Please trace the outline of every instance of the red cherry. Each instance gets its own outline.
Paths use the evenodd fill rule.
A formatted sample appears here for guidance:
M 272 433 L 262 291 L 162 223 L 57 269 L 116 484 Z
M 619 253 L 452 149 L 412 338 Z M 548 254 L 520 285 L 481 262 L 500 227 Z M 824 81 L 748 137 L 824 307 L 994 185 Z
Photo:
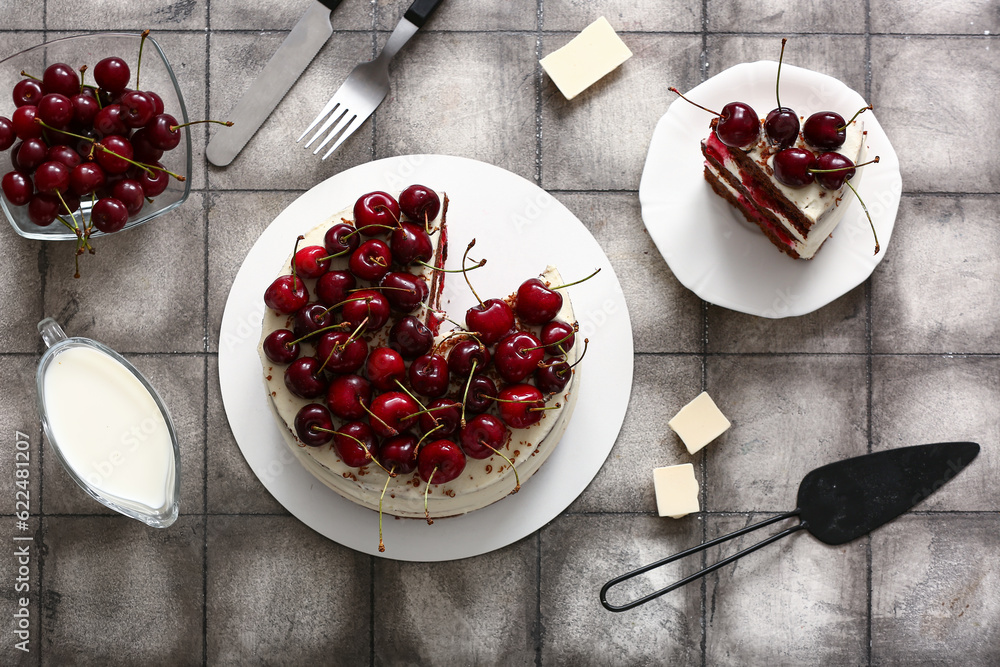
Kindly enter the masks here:
M 475 374 L 468 382 L 468 391 L 465 398 L 465 406 L 467 412 L 476 413 L 484 412 L 491 407 L 497 394 L 497 388 L 495 384 L 487 375 L 481 374 Z
M 48 150 L 46 144 L 39 138 L 28 138 L 19 145 L 15 147 L 17 164 L 15 168 L 24 171 L 33 171 L 46 160 Z M 14 155 L 12 153 L 12 163 L 14 159 Z
M 61 211 L 62 205 L 58 198 L 53 196 L 40 193 L 35 193 L 28 202 L 28 215 L 30 220 L 35 224 L 39 226 L 47 226 L 53 222 L 57 214 Z
M 16 107 L 28 105 L 35 105 L 39 101 L 44 94 L 41 84 L 37 81 L 33 79 L 22 79 L 13 87 L 13 100 Z
M 94 76 L 95 80 L 100 87 L 111 93 L 118 93 L 126 89 L 131 76 L 129 68 L 126 62 L 119 57 L 113 56 L 102 59 L 95 65 L 94 72 Z
M 500 415 L 504 422 L 512 428 L 526 428 L 540 421 L 543 412 L 538 409 L 544 407 L 544 401 L 542 393 L 538 388 L 527 384 L 518 384 L 506 387 L 500 391 L 498 404 Z
M 42 87 L 46 93 L 58 93 L 68 97 L 72 96 L 80 91 L 80 78 L 76 71 L 69 65 L 62 63 L 56 63 L 49 66 L 44 70 L 42 80 Z
M 333 255 L 346 254 L 357 249 L 360 244 L 359 234 L 354 233 L 356 228 L 344 222 L 333 224 L 325 234 L 324 239 L 324 243 L 329 255 Z
M 82 163 L 80 155 L 71 147 L 64 145 L 53 145 L 48 150 L 46 156 L 47 160 L 59 162 L 65 165 L 71 170 Z
M 480 414 L 470 421 L 462 428 L 459 441 L 464 452 L 467 456 L 477 459 L 486 459 L 506 445 L 510 433 L 500 418 L 490 414 Z
M 715 129 L 721 142 L 730 147 L 747 148 L 757 141 L 760 131 L 760 121 L 755 111 L 747 104 L 740 102 L 731 102 L 723 107 L 720 118 Z
M 275 279 L 265 291 L 264 300 L 267 306 L 283 314 L 289 314 L 293 313 L 306 304 L 309 298 L 308 291 L 302 279 L 288 275 L 283 275 Z
M 125 124 L 122 118 L 122 110 L 119 104 L 111 104 L 104 107 L 98 111 L 94 118 L 93 125 L 95 130 L 104 136 L 113 135 L 124 135 L 128 132 L 128 128 Z
M 816 160 L 815 169 L 820 170 L 842 170 L 826 173 L 815 173 L 815 177 L 820 186 L 829 190 L 838 190 L 844 186 L 845 181 L 850 179 L 855 175 L 856 171 L 854 162 L 842 154 L 834 152 L 826 152 L 818 156 Z
M 353 373 L 336 377 L 331 383 L 328 389 L 326 400 L 327 405 L 333 414 L 343 419 L 352 420 L 363 419 L 367 414 L 366 408 L 371 405 L 372 395 L 372 389 L 370 383 L 365 379 Z
M 535 385 L 543 392 L 549 394 L 556 393 L 562 391 L 565 387 L 572 375 L 572 370 L 568 363 L 560 356 L 548 358 L 534 373 Z
M 462 451 L 454 442 L 441 438 L 423 446 L 418 455 L 418 468 L 420 476 L 425 482 L 436 484 L 446 483 L 458 477 L 465 468 L 466 460 Z
M 161 113 L 154 116 L 152 120 L 146 125 L 146 135 L 149 142 L 153 147 L 166 151 L 172 150 L 180 144 L 181 136 L 178 126 L 179 122 L 170 114 Z
M 97 200 L 91 211 L 91 220 L 94 226 L 100 231 L 107 234 L 116 232 L 122 229 L 127 222 L 128 214 L 126 207 L 121 201 L 108 197 Z
M 9 118 L 0 115 L 0 152 L 8 149 L 13 145 L 17 138 L 16 133 L 14 130 L 13 123 Z
M 327 444 L 333 437 L 332 432 L 334 428 L 329 412 L 321 404 L 311 403 L 302 407 L 298 412 L 294 420 L 294 427 L 299 440 L 309 447 L 317 447 Z
M 24 105 L 17 108 L 13 113 L 11 117 L 11 121 L 16 135 L 18 139 L 24 140 L 41 137 L 43 128 L 39 124 L 35 122 L 37 108 L 33 105 Z
M 263 351 L 269 360 L 275 363 L 282 364 L 288 364 L 295 360 L 300 355 L 300 348 L 299 344 L 294 342 L 295 337 L 292 331 L 285 329 L 277 329 L 269 334 L 264 340 L 262 344 Z
M 371 412 L 370 423 L 374 431 L 381 437 L 390 437 L 408 429 L 415 424 L 419 419 L 413 415 L 420 411 L 419 405 L 407 394 L 397 391 L 390 391 L 378 395 L 371 402 Z
M 125 137 L 117 135 L 108 135 L 97 143 L 104 148 L 97 148 L 94 152 L 95 159 L 106 172 L 114 174 L 126 172 L 131 166 L 130 161 L 133 157 L 133 150 L 131 144 Z
M 807 118 L 803 126 L 803 139 L 810 145 L 816 148 L 827 150 L 834 150 L 842 145 L 846 138 L 846 123 L 843 117 L 834 111 L 816 112 Z
M 390 310 L 388 301 L 381 293 L 371 290 L 362 290 L 352 294 L 341 310 L 343 321 L 350 323 L 352 327 L 357 327 L 367 320 L 364 331 L 377 331 L 388 321 Z
M 145 194 L 140 183 L 133 179 L 126 178 L 115 183 L 111 188 L 111 196 L 124 204 L 130 216 L 137 215 L 141 210 L 145 202 Z
M 433 246 L 430 238 L 424 228 L 409 222 L 402 222 L 397 228 L 392 231 L 389 242 L 393 258 L 398 264 L 405 266 L 417 260 L 424 262 L 430 262 L 433 256 Z
M 74 116 L 74 107 L 69 97 L 56 93 L 50 93 L 43 96 L 39 101 L 36 108 L 36 117 L 47 124 L 57 128 L 64 128 L 70 124 Z
M 466 314 L 466 325 L 469 330 L 477 334 L 478 338 L 486 345 L 493 345 L 514 326 L 514 312 L 506 302 L 499 299 L 489 299 L 469 309 Z
M 295 312 L 293 323 L 293 331 L 297 339 L 301 338 L 313 333 L 323 328 L 331 326 L 335 323 L 335 314 L 320 303 L 312 302 L 305 305 Z
M 164 112 L 164 103 L 161 97 L 156 93 L 152 91 L 144 91 L 147 96 L 153 101 L 154 105 L 154 114 L 160 114 Z
M 401 214 L 398 202 L 388 193 L 377 191 L 362 196 L 356 202 L 353 211 L 356 225 L 365 236 L 375 236 L 385 232 L 384 227 L 394 227 L 399 224 Z
M 148 171 L 140 169 L 136 169 L 135 180 L 139 183 L 145 196 L 151 198 L 155 197 L 165 191 L 169 184 L 169 177 L 167 173 L 162 170 L 163 165 L 158 162 L 154 161 L 151 164 L 161 169 L 152 169 Z
M 411 219 L 420 223 L 425 223 L 435 219 L 440 209 L 440 199 L 435 191 L 422 185 L 415 184 L 408 187 L 401 192 L 399 199 L 399 206 L 402 212 Z
M 349 291 L 355 289 L 356 281 L 353 275 L 347 271 L 337 270 L 328 272 L 320 276 L 315 286 L 316 295 L 319 302 L 328 307 L 341 303 L 350 297 Z
M 404 433 L 388 438 L 382 442 L 378 452 L 378 458 L 384 467 L 398 474 L 408 474 L 417 468 L 416 446 L 419 440 L 411 434 Z
M 145 128 L 140 128 L 133 133 L 130 138 L 133 147 L 134 159 L 139 162 L 147 164 L 157 163 L 162 158 L 164 151 L 153 146 L 149 141 L 147 132 Z
M 320 277 L 328 270 L 330 263 L 330 259 L 324 259 L 328 254 L 325 248 L 322 246 L 313 245 L 302 248 L 297 251 L 294 258 L 297 274 L 306 278 L 314 279 Z
M 520 382 L 532 374 L 538 367 L 544 356 L 540 341 L 531 333 L 524 331 L 520 331 L 503 338 L 498 345 L 495 352 L 494 364 L 501 378 L 509 383 L 516 383 Z
M 426 354 L 414 360 L 407 371 L 411 387 L 417 392 L 428 397 L 436 397 L 444 395 L 448 391 L 449 380 L 448 364 L 444 357 L 436 354 Z
M 433 333 L 421 322 L 413 316 L 406 316 L 393 325 L 389 333 L 389 346 L 400 352 L 404 359 L 413 359 L 429 352 L 433 344 Z
M 474 361 L 477 372 L 482 372 L 491 361 L 491 354 L 485 346 L 473 339 L 468 339 L 461 341 L 453 346 L 448 355 L 448 367 L 451 374 L 458 378 L 466 378 L 472 371 Z
M 327 390 L 328 382 L 318 373 L 322 362 L 314 357 L 300 357 L 294 361 L 285 369 L 284 376 L 285 385 L 291 393 L 302 398 L 311 399 L 321 396 Z
M 422 278 L 406 272 L 389 272 L 381 280 L 379 284 L 383 289 L 383 293 L 392 308 L 400 312 L 409 313 L 420 307 L 427 300 L 429 293 L 429 288 L 426 281 Z
M 359 246 L 351 255 L 348 263 L 348 267 L 352 274 L 361 279 L 373 282 L 377 282 L 388 273 L 392 259 L 391 250 L 385 242 L 377 239 L 370 239 Z
M 30 176 L 23 172 L 13 171 L 4 175 L 0 187 L 10 203 L 16 206 L 22 206 L 28 204 L 34 192 L 34 186 Z
M 368 354 L 368 346 L 364 338 L 351 338 L 351 334 L 339 331 L 330 331 L 323 334 L 316 346 L 317 356 L 330 372 L 341 373 L 354 373 L 363 365 Z
M 525 324 L 538 325 L 551 321 L 564 304 L 562 295 L 548 287 L 539 278 L 532 278 L 523 282 L 517 292 L 517 299 L 515 303 L 515 309 L 518 316 Z
M 69 187 L 69 171 L 68 167 L 60 162 L 52 161 L 48 161 L 39 166 L 35 173 L 35 186 L 39 192 L 46 194 L 52 195 L 65 192 Z
M 810 151 L 799 148 L 788 148 L 778 152 L 774 157 L 773 162 L 774 177 L 781 183 L 792 188 L 804 187 L 810 184 L 815 180 L 815 176 L 810 170 L 815 168 L 816 164 L 815 156 Z
M 545 350 L 546 354 L 563 354 L 569 351 L 573 347 L 575 340 L 574 329 L 572 325 L 559 321 L 552 321 L 545 325 L 542 329 L 540 337 L 541 344 L 545 346 Z
M 791 109 L 787 107 L 778 107 L 769 112 L 764 123 L 764 130 L 772 145 L 780 149 L 793 146 L 798 137 L 800 125 L 798 115 Z
M 438 398 L 428 404 L 428 411 L 420 415 L 419 424 L 421 431 L 428 433 L 434 430 L 434 434 L 439 437 L 446 437 L 457 431 L 461 421 L 461 404 L 450 398 Z
M 387 347 L 377 347 L 369 354 L 365 365 L 366 375 L 376 389 L 381 391 L 385 391 L 396 388 L 398 383 L 406 377 L 406 367 L 403 359 L 399 352 Z
M 100 106 L 95 98 L 89 95 L 80 93 L 70 98 L 73 108 L 73 122 L 76 127 L 84 127 L 93 125 L 93 121 L 97 114 L 100 110 Z
M 143 127 L 152 120 L 155 115 L 155 103 L 145 92 L 133 90 L 123 94 L 120 103 L 122 110 L 122 118 L 126 125 L 131 128 L 139 128 Z
M 334 447 L 343 462 L 350 467 L 358 468 L 370 463 L 378 447 L 378 443 L 372 429 L 369 425 L 359 421 L 353 421 L 343 425 L 333 437 L 334 441 Z

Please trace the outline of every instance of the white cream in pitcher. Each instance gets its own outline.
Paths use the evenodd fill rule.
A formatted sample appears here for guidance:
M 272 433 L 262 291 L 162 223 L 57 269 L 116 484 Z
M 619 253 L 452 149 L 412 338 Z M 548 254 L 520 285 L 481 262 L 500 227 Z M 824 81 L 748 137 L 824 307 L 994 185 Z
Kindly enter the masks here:
M 170 430 L 157 403 L 140 381 L 115 359 L 89 346 L 70 346 L 58 352 L 44 372 L 44 399 L 50 428 L 67 465 L 96 491 L 138 511 L 159 510 L 171 502 L 176 466 Z

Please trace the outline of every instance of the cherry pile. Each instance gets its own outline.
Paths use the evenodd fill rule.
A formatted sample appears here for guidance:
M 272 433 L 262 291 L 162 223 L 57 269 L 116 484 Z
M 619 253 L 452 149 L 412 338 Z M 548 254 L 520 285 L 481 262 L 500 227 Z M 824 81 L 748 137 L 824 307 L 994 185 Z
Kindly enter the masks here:
M 293 424 L 299 440 L 309 447 L 331 446 L 346 465 L 355 468 L 374 463 L 392 477 L 415 472 L 428 487 L 452 481 L 465 469 L 467 457 L 482 459 L 498 454 L 513 468 L 514 464 L 501 452 L 510 440 L 510 429 L 523 429 L 539 422 L 553 396 L 564 389 L 574 372 L 565 357 L 574 346 L 578 325 L 554 319 L 564 303 L 559 290 L 537 278 L 526 280 L 512 297 L 480 300 L 466 274 L 487 262 L 468 262 L 473 239 L 462 258 L 460 271 L 479 302 L 465 313 L 465 324 L 441 337 L 415 315 L 430 305 L 427 269 L 433 270 L 431 281 L 438 281 L 431 235 L 443 231 L 430 225 L 441 209 L 441 198 L 430 188 L 412 184 L 396 199 L 384 192 L 370 192 L 356 200 L 353 224 L 345 219 L 329 226 L 322 246 L 295 247 L 290 274 L 277 277 L 264 292 L 265 306 L 287 316 L 287 327 L 269 332 L 261 348 L 271 362 L 284 366 L 284 384 L 293 395 L 312 401 L 298 411 Z M 306 342 L 315 354 L 303 354 Z
M 859 166 L 879 162 L 878 155 L 871 161 L 856 165 L 851 159 L 836 151 L 846 141 L 846 129 L 862 112 L 873 109 L 872 104 L 862 108 L 847 122 L 839 113 L 828 111 L 817 112 L 809 116 L 800 128 L 799 117 L 792 108 L 781 106 L 779 91 L 781 66 L 787 39 L 783 38 L 776 79 L 775 92 L 777 107 L 770 111 L 762 123 L 750 105 L 740 102 L 733 102 L 724 106 L 722 112 L 716 112 L 690 101 L 674 87 L 668 88 L 690 103 L 719 117 L 714 124 L 714 131 L 723 145 L 748 151 L 757 144 L 762 126 L 770 147 L 775 150 L 772 166 L 775 179 L 785 186 L 795 188 L 805 187 L 815 182 L 825 190 L 840 190 L 846 184 L 856 195 L 870 223 L 875 240 L 874 254 L 878 254 L 880 248 L 874 226 L 867 208 L 850 181 Z M 801 135 L 804 146 L 796 146 Z
M 88 240 L 94 229 L 109 234 L 120 230 L 141 211 L 146 203 L 165 191 L 171 177 L 183 181 L 184 177 L 167 170 L 161 162 L 164 153 L 177 147 L 181 139 L 179 122 L 165 110 L 163 100 L 156 92 L 140 89 L 142 48 L 141 44 L 134 87 L 129 88 L 133 76 L 126 61 L 114 55 L 101 60 L 93 67 L 94 86 L 86 83 L 86 64 L 76 69 L 62 62 L 47 66 L 40 79 L 26 72 L 11 93 L 16 108 L 10 118 L 0 115 L 0 150 L 10 149 L 11 170 L 2 177 L 0 188 L 11 205 L 27 207 L 28 220 L 42 228 L 58 220 L 78 237 L 77 256 L 93 249 Z

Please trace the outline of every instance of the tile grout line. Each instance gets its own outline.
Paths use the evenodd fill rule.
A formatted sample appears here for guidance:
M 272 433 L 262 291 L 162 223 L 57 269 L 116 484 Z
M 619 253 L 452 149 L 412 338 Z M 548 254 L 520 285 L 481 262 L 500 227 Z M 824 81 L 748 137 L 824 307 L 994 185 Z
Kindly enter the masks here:
M 374 667 L 376 662 L 376 644 L 375 640 L 376 626 L 376 556 L 369 555 L 369 592 L 369 666 Z M 371 22 L 370 27 L 372 60 L 377 57 L 378 45 L 378 29 L 379 9 L 377 0 L 371 0 Z M 377 108 L 371 117 L 371 150 L 372 160 L 376 159 L 377 131 L 377 119 L 378 115 Z
M 708 47 L 708 25 L 709 21 L 708 4 L 709 0 L 701 0 L 701 48 L 700 81 L 705 82 L 708 78 L 709 70 Z M 700 361 L 701 359 L 701 382 L 702 392 L 707 389 L 707 372 L 709 329 L 708 316 L 709 309 L 707 301 L 701 300 L 702 335 Z M 707 667 L 707 625 L 708 621 L 707 584 L 706 576 L 699 580 L 701 604 L 701 635 L 700 639 L 701 667 Z M 700 492 L 702 509 L 707 508 L 707 454 L 703 451 L 700 456 L 699 467 L 702 482 Z M 699 517 L 701 524 L 701 540 L 703 544 L 707 541 L 707 520 L 704 515 Z M 707 565 L 707 549 L 700 552 L 701 569 L 705 569 Z
M 44 605 L 44 590 L 45 534 L 47 523 L 45 519 L 44 502 L 44 446 L 42 429 L 36 426 L 39 437 L 38 442 L 38 452 L 39 462 L 38 466 L 39 482 L 39 523 L 38 532 L 40 544 L 38 546 L 38 612 L 39 624 L 37 634 L 38 657 L 37 662 L 39 666 L 43 664 L 44 643 L 42 639 Z M 48 269 L 48 261 L 47 244 L 42 244 L 39 256 L 39 270 L 40 274 L 42 319 L 45 317 L 45 292 Z M 43 0 L 42 29 L 42 42 L 48 42 L 48 0 Z
M 209 209 L 213 198 L 207 164 L 202 164 L 205 191 L 202 203 L 204 227 L 203 236 L 204 245 L 203 256 L 204 267 L 203 318 L 203 383 L 204 399 L 202 408 L 203 426 L 203 444 L 202 448 L 203 464 L 203 513 L 202 526 L 203 532 L 202 563 L 202 665 L 208 665 L 208 597 L 207 593 L 208 577 L 207 569 L 208 561 L 208 534 L 209 530 L 208 505 L 208 403 L 209 383 L 208 379 L 209 339 L 209 260 L 210 224 Z M 212 37 L 211 24 L 212 0 L 206 0 L 205 61 L 205 108 L 206 118 L 211 118 L 211 53 L 210 42 Z M 204 124 L 202 130 L 206 146 L 208 142 L 208 124 Z
M 866 372 L 867 453 L 871 454 L 873 443 L 873 379 L 872 375 L 873 361 L 872 292 L 873 278 L 869 276 L 865 282 L 864 294 L 866 307 L 866 356 L 865 360 Z M 865 569 L 866 589 L 866 640 L 865 653 L 868 667 L 872 664 L 872 539 L 870 533 L 865 540 L 865 553 L 866 565 Z M 864 6 L 865 16 L 865 98 L 871 105 L 872 75 L 871 44 L 871 0 L 865 0 Z
M 542 40 L 544 25 L 544 0 L 537 0 L 536 11 L 535 52 L 535 128 L 536 132 L 535 143 L 535 183 L 542 188 L 542 161 L 543 139 L 542 111 L 543 107 L 542 98 L 542 87 L 543 75 L 540 63 L 542 56 Z M 536 667 L 541 667 L 543 663 L 542 637 L 542 545 L 541 528 L 535 535 L 536 574 L 535 618 L 532 624 L 532 636 L 534 647 L 534 662 Z

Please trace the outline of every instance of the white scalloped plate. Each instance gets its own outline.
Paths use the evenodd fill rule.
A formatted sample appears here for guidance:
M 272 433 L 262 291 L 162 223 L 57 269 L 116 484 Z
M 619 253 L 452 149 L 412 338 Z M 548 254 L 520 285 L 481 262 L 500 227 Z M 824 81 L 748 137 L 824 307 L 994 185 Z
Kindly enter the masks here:
M 898 158 L 872 111 L 864 113 L 869 157 L 879 155 L 880 163 L 863 168 L 858 190 L 872 216 L 882 249 L 873 256 L 874 242 L 867 217 L 857 199 L 851 194 L 844 219 L 812 260 L 795 260 L 779 252 L 756 226 L 749 225 L 738 211 L 714 193 L 704 178 L 700 141 L 708 134 L 711 115 L 677 98 L 657 124 L 648 151 L 639 190 L 643 220 L 655 244 L 680 282 L 708 302 L 744 313 L 771 318 L 804 315 L 827 304 L 864 282 L 887 253 L 902 189 Z M 733 66 L 684 94 L 692 100 L 716 111 L 730 101 L 748 102 L 760 116 L 775 108 L 776 62 L 762 61 Z M 781 73 L 781 102 L 802 115 L 833 109 L 848 119 L 867 103 L 862 96 L 831 76 L 784 64 Z
M 464 158 L 438 155 L 411 155 L 383 159 L 349 169 L 312 188 L 287 207 L 260 236 L 238 272 L 228 298 L 220 332 L 219 371 L 222 397 L 232 431 L 247 462 L 269 492 L 291 513 L 318 532 L 339 543 L 368 554 L 409 561 L 443 561 L 470 557 L 501 548 L 529 535 L 556 517 L 584 490 L 603 465 L 616 440 L 625 415 L 632 384 L 633 360 L 632 331 L 623 292 L 608 258 L 584 225 L 556 199 L 529 181 L 495 166 Z M 599 266 L 603 272 L 570 292 L 582 334 L 590 337 L 590 348 L 583 363 L 577 407 L 558 448 L 519 493 L 468 515 L 434 521 L 384 519 L 386 552 L 378 553 L 378 514 L 346 500 L 311 476 L 288 449 L 268 406 L 257 349 L 264 306 L 261 296 L 289 255 L 295 236 L 310 230 L 336 212 L 350 207 L 361 194 L 374 190 L 399 191 L 416 181 L 449 195 L 449 268 L 457 265 L 470 238 L 476 237 L 475 257 L 488 257 L 488 264 L 475 272 L 474 282 L 480 295 L 507 296 L 526 278 L 539 274 L 548 263 L 558 267 L 563 276 L 586 276 Z M 462 280 L 447 281 L 442 303 L 448 312 L 462 314 L 475 300 Z

